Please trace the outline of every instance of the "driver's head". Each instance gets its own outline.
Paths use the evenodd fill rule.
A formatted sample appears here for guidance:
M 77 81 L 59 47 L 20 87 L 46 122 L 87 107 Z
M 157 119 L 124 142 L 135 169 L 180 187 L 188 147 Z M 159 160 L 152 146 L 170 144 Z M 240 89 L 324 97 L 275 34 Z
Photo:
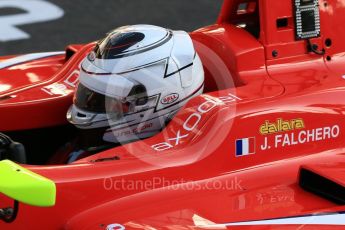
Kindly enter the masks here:
M 94 49 L 83 61 L 81 65 L 80 82 L 75 95 L 74 103 L 68 112 L 67 117 L 70 122 L 79 128 L 85 130 L 102 130 L 102 140 L 109 142 L 127 142 L 152 136 L 163 128 L 167 120 L 173 116 L 189 99 L 202 93 L 204 81 L 204 73 L 201 61 L 195 50 L 191 39 L 188 33 L 181 31 L 173 31 L 159 27 L 147 25 L 133 25 L 119 28 L 113 31 L 105 38 L 99 42 Z

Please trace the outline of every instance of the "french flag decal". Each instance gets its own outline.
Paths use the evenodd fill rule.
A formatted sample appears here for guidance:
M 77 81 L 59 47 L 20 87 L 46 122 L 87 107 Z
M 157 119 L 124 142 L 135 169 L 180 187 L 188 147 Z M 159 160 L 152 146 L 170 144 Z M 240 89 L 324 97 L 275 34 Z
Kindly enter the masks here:
M 236 140 L 236 155 L 237 157 L 241 156 L 252 155 L 250 154 L 255 154 L 255 137 L 252 137 L 248 138 L 240 139 Z

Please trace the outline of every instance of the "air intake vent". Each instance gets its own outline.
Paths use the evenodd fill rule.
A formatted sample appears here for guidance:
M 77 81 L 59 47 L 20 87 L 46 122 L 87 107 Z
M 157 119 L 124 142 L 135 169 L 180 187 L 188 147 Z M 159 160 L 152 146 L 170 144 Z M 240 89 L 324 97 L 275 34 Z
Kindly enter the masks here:
M 340 205 L 345 205 L 345 187 L 342 185 L 334 181 L 324 177 L 312 171 L 302 168 L 300 171 L 300 175 L 299 182 L 300 186 L 307 191 L 308 191 L 317 195 L 333 202 Z

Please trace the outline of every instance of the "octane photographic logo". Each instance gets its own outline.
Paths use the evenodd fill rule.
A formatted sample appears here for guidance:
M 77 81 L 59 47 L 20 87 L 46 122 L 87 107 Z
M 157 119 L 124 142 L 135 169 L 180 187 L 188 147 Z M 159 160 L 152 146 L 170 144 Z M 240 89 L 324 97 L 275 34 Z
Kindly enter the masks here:
M 27 39 L 31 36 L 17 26 L 37 23 L 49 21 L 54 20 L 61 18 L 64 14 L 63 10 L 57 6 L 49 2 L 41 0 L 0 0 L 0 9 L 12 8 L 25 11 L 26 12 L 18 14 L 12 15 L 8 15 L 0 16 L 0 25 L 1 29 L 0 34 L 0 41 L 4 42 L 16 40 Z
M 190 180 L 186 180 L 182 178 L 173 180 L 163 177 L 157 177 L 145 180 L 141 180 L 135 179 L 136 180 L 121 178 L 122 179 L 106 178 L 103 181 L 103 186 L 104 190 L 109 191 L 148 191 L 158 189 L 163 187 L 173 191 L 175 190 L 182 191 L 180 190 L 191 191 L 218 191 L 222 190 L 227 191 L 244 191 L 243 181 L 239 177 L 234 177 L 230 179 L 224 180 L 218 179 L 210 181 L 206 181 L 202 183 Z
M 229 117 L 235 114 L 237 102 L 243 100 L 236 96 L 236 92 L 232 91 L 218 97 L 209 96 L 205 95 L 199 96 L 199 103 L 192 108 L 177 110 L 171 113 L 161 108 L 162 106 L 168 107 L 175 104 L 184 97 L 176 92 L 160 98 L 155 98 L 154 106 L 148 108 L 142 112 L 135 113 L 135 116 L 140 116 L 140 122 L 130 123 L 138 117 L 124 116 L 118 127 L 119 120 L 113 118 L 112 112 L 107 105 L 107 120 L 109 127 L 113 127 L 107 132 L 112 134 L 112 138 L 116 138 L 123 147 L 132 155 L 143 161 L 161 168 L 176 166 L 183 164 L 192 163 L 201 160 L 214 152 L 226 138 L 232 127 L 232 122 L 230 118 L 225 122 L 224 116 L 219 116 L 216 110 L 220 106 L 226 104 Z M 203 44 L 194 40 L 194 46 L 198 52 L 202 60 L 206 60 L 213 68 L 208 69 L 209 75 L 204 77 L 217 76 L 216 85 L 211 92 L 205 85 L 204 94 L 209 93 L 218 89 L 235 89 L 233 79 L 226 65 L 216 53 Z M 188 142 L 190 137 L 199 133 L 207 117 L 212 115 L 213 122 L 213 126 L 208 130 L 207 135 L 212 136 L 217 136 L 217 138 L 211 138 L 203 140 L 203 144 L 196 153 L 186 155 L 184 160 L 179 161 L 170 161 L 171 154 L 182 144 L 188 144 L 185 146 L 190 147 Z M 147 78 L 151 81 L 166 81 L 163 74 L 160 78 L 158 74 L 149 68 L 140 69 L 140 79 Z M 174 125 L 177 129 L 174 135 L 168 130 L 164 128 L 168 119 L 172 119 Z M 150 134 L 146 137 L 155 136 L 156 143 L 146 141 L 141 134 Z M 122 66 L 131 65 L 121 60 L 117 59 L 117 64 L 113 68 L 115 73 L 117 69 L 117 65 Z M 164 89 L 155 88 L 156 95 L 165 90 Z M 109 85 L 106 92 L 113 92 L 113 88 Z M 174 84 L 165 82 L 161 85 L 171 84 L 170 87 L 174 88 Z M 150 116 L 154 110 L 155 120 Z M 133 137 L 129 144 L 127 136 Z M 221 128 L 225 132 L 218 132 Z M 212 144 L 208 144 L 207 141 L 212 141 Z M 229 149 L 229 156 L 231 153 L 231 149 Z M 160 109 L 156 109 L 160 104 Z M 134 143 L 137 141 L 141 143 Z

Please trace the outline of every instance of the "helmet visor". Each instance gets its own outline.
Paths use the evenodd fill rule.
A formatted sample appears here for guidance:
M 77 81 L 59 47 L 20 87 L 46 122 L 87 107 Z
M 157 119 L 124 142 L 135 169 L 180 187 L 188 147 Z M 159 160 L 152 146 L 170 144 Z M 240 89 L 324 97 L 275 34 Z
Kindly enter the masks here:
M 143 40 L 145 36 L 143 33 L 137 32 L 127 32 L 125 33 L 114 33 L 110 34 L 104 39 L 97 44 L 94 50 L 95 53 L 97 58 L 102 59 L 112 59 L 119 55 L 125 54 L 127 52 L 131 51 L 131 49 L 135 48 L 136 45 Z
M 74 101 L 75 105 L 79 108 L 86 111 L 96 113 L 106 113 L 112 116 L 112 118 L 116 118 L 118 119 L 129 112 L 130 112 L 130 102 L 123 102 L 116 98 L 112 98 L 96 92 L 88 88 L 80 83 L 77 89 Z

